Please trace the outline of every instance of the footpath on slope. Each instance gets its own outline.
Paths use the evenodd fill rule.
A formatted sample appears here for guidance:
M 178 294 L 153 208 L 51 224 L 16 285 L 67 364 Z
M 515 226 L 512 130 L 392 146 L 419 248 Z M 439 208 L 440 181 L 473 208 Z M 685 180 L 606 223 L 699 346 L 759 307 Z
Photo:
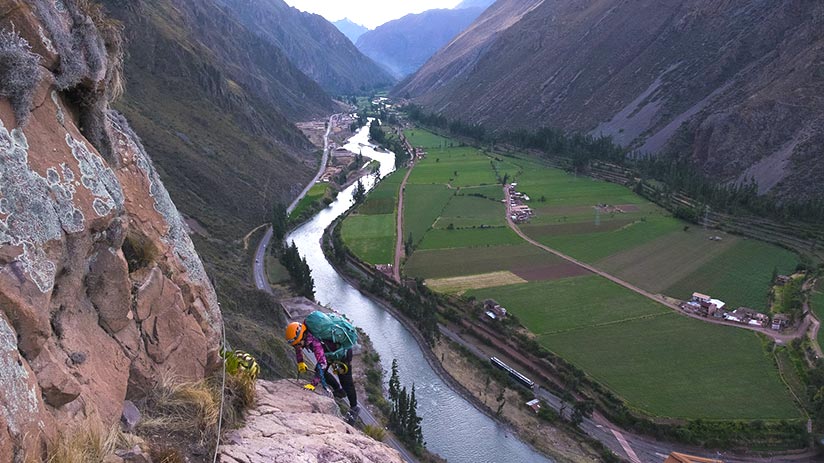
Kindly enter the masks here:
M 559 257 L 582 268 L 611 281 L 636 293 L 657 303 L 665 306 L 681 315 L 708 323 L 755 331 L 763 334 L 782 344 L 786 344 L 793 340 L 805 334 L 810 323 L 808 316 L 796 332 L 789 334 L 783 334 L 765 328 L 739 324 L 716 319 L 710 319 L 683 311 L 677 304 L 670 302 L 660 295 L 655 295 L 613 275 L 542 244 L 525 234 L 512 219 L 510 190 L 506 184 L 504 190 L 506 209 L 506 218 L 508 226 L 523 239 L 534 246 Z
M 333 398 L 307 391 L 291 379 L 274 382 L 260 380 L 256 387 L 256 406 L 246 414 L 244 427 L 228 432 L 219 449 L 219 461 L 226 463 L 267 463 L 328 462 L 401 463 L 405 461 L 396 450 L 363 434 L 344 422 Z

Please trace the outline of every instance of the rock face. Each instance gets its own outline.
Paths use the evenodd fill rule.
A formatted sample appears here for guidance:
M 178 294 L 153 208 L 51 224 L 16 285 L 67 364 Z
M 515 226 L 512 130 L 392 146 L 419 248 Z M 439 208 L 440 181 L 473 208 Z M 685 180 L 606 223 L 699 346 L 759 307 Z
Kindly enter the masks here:
M 247 415 L 245 427 L 229 433 L 223 440 L 224 444 L 220 448 L 220 461 L 227 463 L 321 463 L 325 462 L 354 463 L 400 463 L 404 461 L 395 450 L 366 436 L 344 422 L 333 399 L 306 391 L 296 384 L 287 380 L 275 382 L 258 381 L 257 389 L 257 407 Z
M 820 144 L 824 133 L 824 78 L 824 3 L 811 1 L 751 2 L 700 0 L 614 2 L 604 0 L 590 1 L 501 0 L 487 10 L 472 26 L 394 91 L 444 115 L 498 129 L 535 128 L 539 125 L 612 136 L 617 142 L 643 152 L 671 154 L 694 162 L 704 173 L 722 181 L 757 181 L 761 192 L 773 191 L 786 198 L 811 199 L 824 194 Z M 529 10 L 518 15 L 517 3 Z
M 32 94 L 31 105 L 20 106 L 21 99 L 0 99 L 0 461 L 33 461 L 41 457 L 49 438 L 92 420 L 100 420 L 106 428 L 118 424 L 125 399 L 138 397 L 168 370 L 186 379 L 200 379 L 218 364 L 220 314 L 215 294 L 179 214 L 141 144 L 123 117 L 107 107 L 119 84 L 120 53 L 117 28 L 86 2 L 71 0 L 0 0 L 1 57 L 34 55 L 40 67 L 27 78 L 24 88 Z M 0 69 L 0 82 L 10 83 L 18 61 L 8 59 Z M 26 114 L 24 126 L 15 115 Z

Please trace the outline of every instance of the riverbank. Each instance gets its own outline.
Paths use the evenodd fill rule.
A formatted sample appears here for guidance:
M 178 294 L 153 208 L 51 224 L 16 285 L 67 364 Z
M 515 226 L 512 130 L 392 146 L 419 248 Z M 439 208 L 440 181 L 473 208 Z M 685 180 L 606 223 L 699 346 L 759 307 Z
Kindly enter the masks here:
M 343 267 L 336 261 L 332 244 L 331 233 L 350 210 L 329 226 L 324 235 L 322 248 L 329 262 L 342 278 L 355 289 L 388 312 L 408 329 L 418 344 L 428 365 L 445 383 L 479 411 L 509 429 L 511 433 L 534 448 L 538 452 L 558 461 L 579 463 L 605 461 L 598 451 L 582 443 L 586 438 L 570 436 L 566 431 L 538 419 L 532 410 L 526 408 L 521 392 L 510 384 L 500 381 L 487 373 L 480 372 L 475 359 L 465 354 L 453 343 L 443 336 L 431 347 L 414 323 L 387 300 L 368 291 L 363 279 L 383 276 L 367 269 L 349 255 Z M 504 395 L 507 404 L 500 415 L 492 408 L 489 391 Z M 495 408 L 501 403 L 494 401 Z M 479 379 L 479 372 L 484 375 Z

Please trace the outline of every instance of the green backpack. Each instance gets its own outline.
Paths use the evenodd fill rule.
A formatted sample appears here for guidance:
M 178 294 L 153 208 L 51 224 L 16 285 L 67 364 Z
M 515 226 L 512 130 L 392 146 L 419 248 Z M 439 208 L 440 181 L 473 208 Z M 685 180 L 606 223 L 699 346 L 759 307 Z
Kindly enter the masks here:
M 314 311 L 307 316 L 305 320 L 305 324 L 312 335 L 322 341 L 331 341 L 339 346 L 337 350 L 324 353 L 329 360 L 341 360 L 346 356 L 346 352 L 357 344 L 357 332 L 354 326 L 346 319 L 336 314 L 328 314 L 318 311 Z

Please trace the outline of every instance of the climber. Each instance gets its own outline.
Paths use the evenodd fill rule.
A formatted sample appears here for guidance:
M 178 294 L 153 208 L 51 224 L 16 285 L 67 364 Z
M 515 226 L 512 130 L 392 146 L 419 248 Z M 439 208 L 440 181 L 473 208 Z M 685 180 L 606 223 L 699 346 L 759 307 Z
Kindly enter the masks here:
M 285 334 L 286 339 L 295 349 L 298 372 L 303 373 L 309 369 L 304 361 L 302 349 L 307 348 L 313 353 L 316 359 L 316 370 L 312 382 L 303 387 L 314 391 L 318 384 L 327 384 L 333 389 L 333 395 L 337 398 L 347 397 L 350 405 L 349 417 L 353 419 L 357 418 L 359 411 L 357 396 L 352 374 L 352 349 L 357 341 L 357 334 L 353 326 L 346 320 L 333 314 L 329 315 L 317 311 L 310 314 L 303 323 L 293 322 L 287 326 Z M 329 372 L 330 367 L 338 377 L 339 381 Z

